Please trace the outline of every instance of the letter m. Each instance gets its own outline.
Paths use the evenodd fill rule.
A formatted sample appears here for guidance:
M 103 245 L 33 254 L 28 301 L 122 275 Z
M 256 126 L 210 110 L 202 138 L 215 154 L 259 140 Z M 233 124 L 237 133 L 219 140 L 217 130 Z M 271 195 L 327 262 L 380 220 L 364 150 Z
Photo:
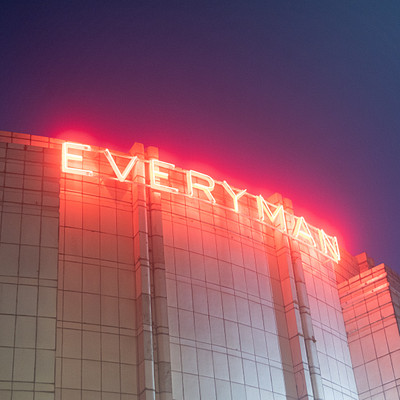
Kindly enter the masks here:
M 286 232 L 286 224 L 283 205 L 279 205 L 279 206 L 267 203 L 263 197 L 260 195 L 257 196 L 258 214 L 261 221 L 265 221 L 265 216 L 267 216 L 269 221 L 275 226 L 281 230 L 281 231 Z M 271 206 L 275 210 L 271 211 Z

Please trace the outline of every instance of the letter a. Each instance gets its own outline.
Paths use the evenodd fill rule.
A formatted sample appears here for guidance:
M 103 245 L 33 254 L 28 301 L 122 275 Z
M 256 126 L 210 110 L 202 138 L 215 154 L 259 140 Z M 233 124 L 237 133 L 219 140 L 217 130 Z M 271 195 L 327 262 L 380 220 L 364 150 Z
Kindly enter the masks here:
M 308 244 L 310 244 L 314 247 L 316 247 L 316 244 L 307 224 L 304 218 L 305 217 L 301 217 L 296 219 L 296 222 L 295 227 L 293 232 L 293 236 L 298 239 L 300 235 L 300 240 Z

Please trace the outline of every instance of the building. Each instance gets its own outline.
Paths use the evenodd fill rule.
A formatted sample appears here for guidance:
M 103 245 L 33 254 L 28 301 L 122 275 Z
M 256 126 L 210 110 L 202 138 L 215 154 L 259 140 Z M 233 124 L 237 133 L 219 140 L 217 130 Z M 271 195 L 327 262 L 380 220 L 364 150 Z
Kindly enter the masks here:
M 6 400 L 100 400 L 291 399 L 398 399 L 400 395 L 399 277 L 384 264 L 376 266 L 365 254 L 354 257 L 347 253 L 333 237 L 296 216 L 291 201 L 277 194 L 267 199 L 233 188 L 197 171 L 186 171 L 158 158 L 158 149 L 135 144 L 129 154 L 32 135 L 0 132 L 0 398 Z

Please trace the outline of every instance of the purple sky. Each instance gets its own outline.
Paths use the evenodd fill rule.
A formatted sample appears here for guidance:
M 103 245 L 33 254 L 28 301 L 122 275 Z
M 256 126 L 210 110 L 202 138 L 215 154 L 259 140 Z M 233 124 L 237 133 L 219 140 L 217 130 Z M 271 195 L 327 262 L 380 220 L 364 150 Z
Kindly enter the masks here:
M 0 13 L 0 129 L 56 137 L 65 137 L 127 152 L 135 141 L 160 147 L 161 158 L 187 169 L 194 168 L 256 194 L 268 195 L 276 191 L 293 200 L 296 213 L 331 234 L 337 234 L 342 244 L 353 254 L 365 251 L 378 262 L 385 262 L 399 272 L 400 184 L 400 138 L 400 2 L 396 1 L 195 1 L 130 1 L 60 2 L 8 1 Z

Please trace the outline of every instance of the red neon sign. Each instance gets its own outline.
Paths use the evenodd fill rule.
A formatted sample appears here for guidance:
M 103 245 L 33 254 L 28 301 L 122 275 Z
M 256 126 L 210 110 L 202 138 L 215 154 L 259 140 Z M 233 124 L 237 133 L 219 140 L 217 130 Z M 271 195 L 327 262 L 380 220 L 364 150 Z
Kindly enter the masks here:
M 270 203 L 260 195 L 256 196 L 248 193 L 244 190 L 233 189 L 226 181 L 218 182 L 208 175 L 192 170 L 186 170 L 186 193 L 175 187 L 162 184 L 161 180 L 168 181 L 172 171 L 176 168 L 174 164 L 154 159 L 148 160 L 141 160 L 136 156 L 132 157 L 122 173 L 110 151 L 106 148 L 102 152 L 108 161 L 117 179 L 121 182 L 128 181 L 128 177 L 134 170 L 134 166 L 138 163 L 149 163 L 149 185 L 153 190 L 185 195 L 202 199 L 206 198 L 211 204 L 217 204 L 216 200 L 212 193 L 215 189 L 216 183 L 222 186 L 232 200 L 233 205 L 232 210 L 239 214 L 239 200 L 246 195 L 255 199 L 258 212 L 258 220 L 269 225 L 283 233 L 315 249 L 337 263 L 340 259 L 340 252 L 336 237 L 327 235 L 322 229 L 312 227 L 312 230 L 317 232 L 318 246 L 309 226 L 303 217 L 292 216 L 295 221 L 294 227 L 290 232 L 286 223 L 286 218 L 289 214 L 285 211 L 283 206 Z M 62 146 L 62 172 L 85 176 L 95 176 L 93 171 L 71 166 L 70 161 L 83 162 L 84 153 L 92 151 L 91 146 L 77 143 L 65 142 Z M 82 155 L 78 155 L 70 152 L 71 149 L 81 151 Z

